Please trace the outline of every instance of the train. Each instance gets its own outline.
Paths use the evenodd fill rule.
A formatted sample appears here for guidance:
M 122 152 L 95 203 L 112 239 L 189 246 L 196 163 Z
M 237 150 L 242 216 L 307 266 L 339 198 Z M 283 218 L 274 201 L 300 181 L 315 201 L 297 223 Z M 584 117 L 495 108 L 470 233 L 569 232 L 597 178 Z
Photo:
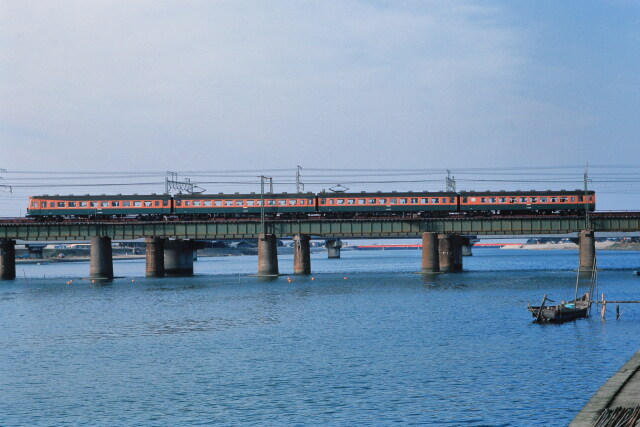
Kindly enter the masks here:
M 354 218 L 392 216 L 421 217 L 442 217 L 452 215 L 478 216 L 538 214 L 584 215 L 586 211 L 595 211 L 595 192 L 581 190 L 530 191 L 395 192 L 348 192 L 239 194 L 186 194 L 108 195 L 30 196 L 26 216 L 38 220 L 130 218 L 157 220 L 170 218 L 191 219 L 245 219 L 260 218 L 263 214 L 270 219 L 302 219 L 311 217 L 336 218 Z

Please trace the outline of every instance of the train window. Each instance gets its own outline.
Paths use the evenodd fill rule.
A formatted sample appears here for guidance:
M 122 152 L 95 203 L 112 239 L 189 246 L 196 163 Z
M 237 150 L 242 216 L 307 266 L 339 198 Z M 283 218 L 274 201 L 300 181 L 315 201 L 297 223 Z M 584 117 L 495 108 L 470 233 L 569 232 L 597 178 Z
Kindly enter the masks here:
M 233 201 L 231 200 L 225 200 L 224 203 L 225 206 L 233 206 Z
M 107 207 L 109 206 L 109 202 L 107 201 L 102 201 L 104 202 L 100 202 L 101 207 Z
M 191 201 L 187 200 L 185 200 L 185 206 L 191 206 Z
M 379 199 L 379 204 L 386 204 L 386 199 L 382 198 L 383 199 Z
M 112 201 L 114 202 L 111 202 L 111 206 L 114 207 L 118 207 L 120 206 L 120 202 L 116 201 Z M 157 201 L 156 203 L 158 203 Z
M 139 207 L 141 206 L 141 202 L 139 201 L 134 201 L 133 204 L 134 207 Z
M 366 199 L 358 199 L 358 205 L 365 205 L 366 203 Z
M 486 199 L 487 198 L 483 197 L 481 199 L 480 197 L 480 202 L 482 203 L 486 203 Z
M 299 202 L 295 199 L 291 199 L 288 201 L 289 205 L 297 205 L 297 202 Z
M 247 206 L 254 206 L 255 203 L 254 200 L 247 200 Z
M 547 201 L 547 197 L 540 197 L 540 202 L 542 203 L 546 203 Z
M 58 202 L 57 205 L 57 207 L 65 207 L 65 202 Z
M 492 197 L 488 199 L 489 201 L 489 203 L 496 203 L 497 199 L 494 197 Z
M 41 206 L 42 208 L 46 208 L 46 203 L 48 202 L 44 201 L 42 203 L 41 201 Z
M 312 205 L 314 204 L 314 200 L 312 199 L 307 199 L 308 201 L 308 205 Z
M 299 199 L 298 202 L 301 206 L 305 205 L 305 200 L 303 199 Z M 311 204 L 311 200 L 309 200 L 309 204 Z
M 158 207 L 160 206 L 160 202 L 158 201 L 154 201 L 154 206 Z M 116 206 L 118 205 L 113 205 Z
M 537 203 L 537 197 L 531 197 L 531 202 L 533 203 Z
M 131 203 L 130 201 L 123 201 L 123 207 L 130 207 Z M 179 205 L 179 202 L 181 201 L 177 201 L 177 205 Z
M 355 204 L 355 199 L 347 199 L 347 204 L 351 205 Z
M 516 203 L 517 199 L 516 197 L 510 197 L 509 199 L 509 203 Z
M 212 206 L 212 201 L 210 200 L 205 200 L 204 202 L 203 200 L 203 205 L 208 207 Z
M 345 200 L 343 199 L 336 199 L 337 204 L 340 205 L 344 204 L 345 202 Z
M 31 207 L 33 208 L 37 208 L 37 201 L 32 201 Z
M 560 202 L 567 202 L 568 200 L 568 198 L 566 197 L 560 197 Z
M 235 206 L 244 206 L 244 200 L 236 200 L 235 204 L 237 205 Z
M 180 206 L 182 205 L 182 201 L 180 200 L 175 200 L 175 204 L 176 206 Z M 127 203 L 129 202 L 124 202 Z
M 267 203 L 267 205 L 271 206 L 275 206 L 276 205 L 276 201 L 274 200 L 268 200 Z
M 287 201 L 285 200 L 278 200 L 278 205 L 283 206 L 287 204 Z
M 442 198 L 442 203 L 447 203 L 447 198 Z
M 214 202 L 214 206 L 222 206 L 222 201 L 220 200 L 215 200 Z
M 474 197 L 473 196 L 470 200 L 472 201 L 470 202 L 476 202 L 476 198 Z
M 454 202 L 455 204 L 455 199 L 454 197 L 450 197 L 449 200 L 449 202 L 453 204 Z
M 432 198 L 432 200 L 431 200 L 433 204 L 437 204 L 439 203 L 439 199 L 437 198 Z
M 98 207 L 98 202 L 93 201 L 91 202 L 90 203 L 90 207 Z
M 551 203 L 556 203 L 557 201 L 557 197 L 551 197 L 550 200 Z
M 259 206 L 263 206 L 263 204 L 264 204 L 262 200 L 258 200 L 257 202 L 256 200 L 256 205 Z
M 197 201 L 193 201 L 193 206 L 195 206 L 200 207 L 202 203 L 201 202 L 200 200 L 195 200 Z
M 162 205 L 166 207 L 167 206 L 169 205 L 168 200 L 163 200 Z
M 578 200 L 579 202 L 583 202 L 584 200 L 583 196 L 578 196 Z
M 76 207 L 77 205 L 77 203 L 75 202 L 68 202 L 68 207 Z
M 571 202 L 575 202 L 576 197 L 575 199 L 575 197 L 572 197 L 570 198 Z
M 392 198 L 391 200 L 390 198 L 390 204 L 397 204 L 397 200 L 396 198 Z
M 152 201 L 144 201 L 144 206 L 147 207 L 152 207 Z
M 506 197 L 500 197 L 499 200 L 500 203 L 506 203 Z
M 426 198 L 422 198 L 420 199 L 422 204 L 428 204 L 428 199 Z
M 520 197 L 520 202 L 522 203 L 526 203 L 527 201 L 527 197 Z
M 407 199 L 405 198 L 401 198 L 399 199 L 400 203 L 401 204 L 407 204 Z
M 327 199 L 320 199 L 320 203 L 323 205 L 327 203 Z
M 468 199 L 467 197 L 463 197 L 462 202 L 463 203 L 468 203 Z
M 376 199 L 369 199 L 368 202 L 370 204 L 376 204 Z

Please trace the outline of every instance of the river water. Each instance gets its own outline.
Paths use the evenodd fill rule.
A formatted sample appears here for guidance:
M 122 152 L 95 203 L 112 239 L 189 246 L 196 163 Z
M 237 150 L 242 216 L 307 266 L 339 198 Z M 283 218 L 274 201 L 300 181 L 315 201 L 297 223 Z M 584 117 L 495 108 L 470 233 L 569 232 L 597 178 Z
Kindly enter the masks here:
M 568 423 L 592 395 L 640 346 L 640 305 L 625 305 L 618 321 L 612 309 L 604 322 L 595 311 L 592 318 L 562 325 L 533 325 L 526 303 L 538 304 L 544 293 L 555 299 L 572 298 L 577 252 L 476 249 L 473 257 L 464 258 L 466 272 L 425 277 L 419 274 L 420 250 L 343 252 L 341 260 L 328 260 L 325 253 L 312 254 L 312 277 L 292 277 L 292 256 L 280 256 L 281 278 L 266 282 L 252 276 L 257 267 L 257 257 L 200 258 L 195 264 L 195 278 L 145 279 L 144 260 L 116 262 L 113 271 L 122 278 L 104 286 L 77 279 L 88 273 L 88 263 L 17 265 L 19 279 L 0 284 L 0 425 L 130 425 L 149 426 L 222 424 L 287 425 L 463 425 L 562 426 Z M 631 274 L 640 268 L 640 252 L 599 252 L 599 284 L 607 299 L 640 299 L 640 278 Z

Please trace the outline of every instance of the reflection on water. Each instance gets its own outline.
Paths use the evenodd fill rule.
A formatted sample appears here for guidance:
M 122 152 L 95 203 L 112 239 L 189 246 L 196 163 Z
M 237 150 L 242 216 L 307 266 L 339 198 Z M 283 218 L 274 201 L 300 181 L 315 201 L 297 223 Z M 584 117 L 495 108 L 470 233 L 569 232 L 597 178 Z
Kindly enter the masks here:
M 144 279 L 144 262 L 115 263 L 114 270 L 121 278 L 104 287 L 77 278 L 85 275 L 88 264 L 25 266 L 23 279 L 0 284 L 0 389 L 7 390 L 0 405 L 0 425 L 72 425 L 312 424 L 527 425 L 566 425 L 596 389 L 640 346 L 640 308 L 626 306 L 619 321 L 612 313 L 604 321 L 597 317 L 562 325 L 534 325 L 526 308 L 528 302 L 537 303 L 543 294 L 559 300 L 572 296 L 577 253 L 481 250 L 465 260 L 465 273 L 419 275 L 420 251 L 343 252 L 343 259 L 327 261 L 324 254 L 313 254 L 311 276 L 292 276 L 292 257 L 279 259 L 282 275 L 266 282 L 255 276 L 256 257 L 201 259 L 195 264 L 196 276 L 188 278 Z M 640 266 L 639 253 L 601 253 L 600 289 L 611 299 L 638 299 L 640 279 L 631 273 Z

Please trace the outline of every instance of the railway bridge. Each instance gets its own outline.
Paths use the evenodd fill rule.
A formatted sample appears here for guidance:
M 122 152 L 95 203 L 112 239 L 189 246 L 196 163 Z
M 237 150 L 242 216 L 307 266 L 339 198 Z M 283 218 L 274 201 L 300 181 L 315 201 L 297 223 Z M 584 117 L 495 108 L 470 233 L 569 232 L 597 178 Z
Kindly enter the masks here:
M 450 216 L 442 218 L 407 218 L 399 217 L 355 219 L 325 219 L 320 217 L 295 220 L 273 220 L 263 223 L 258 220 L 135 221 L 131 220 L 39 222 L 23 219 L 0 219 L 0 280 L 15 279 L 15 241 L 91 241 L 90 277 L 97 279 L 113 279 L 111 240 L 127 240 L 144 238 L 147 244 L 146 271 L 148 277 L 193 274 L 193 251 L 196 247 L 194 240 L 243 239 L 258 239 L 258 276 L 276 276 L 278 272 L 276 238 L 290 238 L 294 239 L 294 274 L 307 274 L 311 272 L 309 242 L 311 238 L 326 238 L 330 256 L 339 254 L 340 238 L 384 238 L 405 237 L 422 238 L 422 272 L 427 273 L 458 271 L 462 270 L 462 248 L 465 243 L 462 235 L 545 235 L 579 233 L 579 268 L 586 271 L 592 268 L 595 257 L 595 232 L 640 232 L 640 212 L 598 212 L 592 214 L 588 223 L 584 216 L 498 216 L 484 217 Z

